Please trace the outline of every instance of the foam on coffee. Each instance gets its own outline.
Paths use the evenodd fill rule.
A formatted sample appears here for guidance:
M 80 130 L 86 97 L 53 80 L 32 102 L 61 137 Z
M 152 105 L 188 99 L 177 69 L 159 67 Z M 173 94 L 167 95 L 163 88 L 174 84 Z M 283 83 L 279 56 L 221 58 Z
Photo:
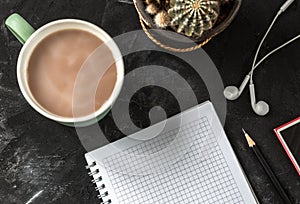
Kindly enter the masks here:
M 77 110 L 76 117 L 89 115 L 99 109 L 108 99 L 111 95 L 115 86 L 117 78 L 117 68 L 111 50 L 105 45 L 101 39 L 90 33 L 79 29 L 66 29 L 51 34 L 41 41 L 36 47 L 31 55 L 28 65 L 27 72 L 28 85 L 31 92 L 37 103 L 49 112 L 62 117 L 74 117 L 74 100 L 73 96 L 75 83 L 77 77 L 83 64 L 86 60 L 96 48 L 101 47 L 101 51 L 97 54 L 97 58 L 94 57 L 93 63 L 88 64 L 84 67 L 92 67 L 92 72 L 85 72 L 80 83 L 80 87 L 81 91 L 77 92 L 75 104 L 80 104 L 80 111 Z M 95 77 L 101 75 L 100 80 Z M 88 96 L 93 96 L 93 101 Z M 96 83 L 96 88 L 95 85 L 90 85 Z M 92 109 L 90 104 L 93 104 Z

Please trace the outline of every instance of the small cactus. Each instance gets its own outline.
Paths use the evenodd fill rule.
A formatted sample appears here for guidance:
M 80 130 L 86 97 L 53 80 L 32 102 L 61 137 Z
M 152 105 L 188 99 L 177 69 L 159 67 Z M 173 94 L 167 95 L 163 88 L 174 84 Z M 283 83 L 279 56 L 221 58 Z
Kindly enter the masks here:
M 169 26 L 170 19 L 167 12 L 165 11 L 168 9 L 169 5 L 169 0 L 144 0 L 146 8 L 145 11 L 151 15 L 152 15 L 156 26 L 160 28 L 165 28 L 168 26 Z
M 166 11 L 160 11 L 156 16 L 155 14 L 154 20 L 155 24 L 159 27 L 162 28 L 166 28 L 169 24 L 170 20 L 168 15 Z
M 216 21 L 219 15 L 219 10 L 220 5 L 218 0 L 171 0 L 170 5 L 170 9 L 167 11 L 171 19 L 170 25 L 174 29 L 179 33 L 182 33 L 187 36 L 192 36 L 201 37 L 204 31 L 211 29 Z
M 146 12 L 152 15 L 155 15 L 157 13 L 158 9 L 155 4 L 150 4 L 146 6 Z

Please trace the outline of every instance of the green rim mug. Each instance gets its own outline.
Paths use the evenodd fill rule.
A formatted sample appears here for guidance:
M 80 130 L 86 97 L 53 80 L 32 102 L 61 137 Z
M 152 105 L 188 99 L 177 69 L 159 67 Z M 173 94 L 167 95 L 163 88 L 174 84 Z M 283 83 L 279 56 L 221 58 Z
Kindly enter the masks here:
M 8 28 L 12 33 L 23 45 L 18 57 L 17 68 L 17 78 L 20 89 L 27 102 L 39 113 L 48 118 L 67 126 L 75 127 L 84 127 L 95 123 L 102 119 L 110 110 L 121 90 L 124 77 L 124 65 L 121 53 L 118 47 L 111 37 L 103 30 L 94 24 L 82 20 L 72 19 L 64 19 L 51 22 L 43 26 L 36 30 L 22 17 L 18 14 L 14 13 L 8 17 L 5 23 Z M 97 110 L 93 113 L 89 115 L 80 117 L 64 117 L 51 113 L 41 106 L 33 97 L 28 86 L 27 79 L 27 66 L 31 55 L 36 46 L 46 37 L 55 32 L 67 29 L 78 29 L 86 31 L 96 36 L 104 42 L 110 49 L 114 57 L 117 69 L 117 79 L 116 84 L 112 93 L 108 100 Z

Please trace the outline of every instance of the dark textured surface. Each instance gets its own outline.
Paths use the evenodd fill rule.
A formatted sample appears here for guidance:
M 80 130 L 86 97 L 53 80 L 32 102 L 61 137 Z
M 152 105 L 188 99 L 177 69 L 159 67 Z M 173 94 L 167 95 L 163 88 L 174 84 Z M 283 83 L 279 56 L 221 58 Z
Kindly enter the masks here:
M 16 76 L 16 61 L 22 45 L 12 36 L 4 25 L 5 17 L 14 12 L 18 12 L 28 20 L 35 28 L 54 20 L 64 18 L 77 18 L 89 21 L 103 28 L 112 36 L 116 36 L 122 33 L 140 28 L 133 5 L 121 3 L 114 0 L 90 0 L 86 1 L 74 0 L 57 1 L 49 0 L 33 0 L 29 1 L 11 0 L 0 0 L 0 159 L 0 203 L 26 203 L 33 195 L 42 190 L 40 195 L 32 203 L 97 203 L 96 194 L 85 169 L 84 151 L 74 129 L 65 127 L 49 120 L 36 113 L 27 103 L 19 91 Z M 295 203 L 300 203 L 300 180 L 272 131 L 273 128 L 300 115 L 300 63 L 299 58 L 300 40 L 279 52 L 262 65 L 256 76 L 257 90 L 257 98 L 269 102 L 271 106 L 271 112 L 265 117 L 259 117 L 251 110 L 248 89 L 237 102 L 228 102 L 227 118 L 225 128 L 229 139 L 261 203 L 282 203 L 278 194 L 260 166 L 252 151 L 248 148 L 241 134 L 241 127 L 245 128 L 254 138 L 288 194 Z M 278 1 L 266 0 L 262 1 L 244 0 L 239 13 L 237 17 L 231 25 L 204 48 L 216 65 L 225 84 L 239 84 L 244 76 L 249 70 L 256 47 L 264 32 L 283 0 Z M 178 105 L 167 91 L 154 87 L 145 87 L 133 96 L 130 106 L 131 116 L 137 126 L 146 127 L 149 123 L 147 112 L 152 106 L 161 105 L 167 108 L 167 114 L 172 115 L 178 112 Z M 168 57 L 156 53 L 142 52 L 125 57 L 126 72 L 142 65 L 152 63 L 169 65 L 183 76 L 192 87 L 197 96 L 199 103 L 209 98 L 201 79 L 187 69 L 179 68 L 181 64 L 171 57 L 166 64 Z M 282 17 L 278 20 L 267 41 L 262 48 L 261 55 L 286 40 L 300 33 L 300 3 L 294 3 Z M 110 113 L 100 124 L 109 139 L 114 140 L 122 136 L 115 126 Z

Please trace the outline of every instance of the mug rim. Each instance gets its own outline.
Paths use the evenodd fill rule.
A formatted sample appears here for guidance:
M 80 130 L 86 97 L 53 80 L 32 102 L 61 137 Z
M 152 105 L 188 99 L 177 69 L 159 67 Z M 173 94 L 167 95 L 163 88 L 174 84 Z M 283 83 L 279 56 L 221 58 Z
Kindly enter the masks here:
M 123 84 L 124 74 L 124 64 L 122 56 L 119 48 L 111 36 L 102 29 L 96 25 L 87 21 L 76 19 L 60 19 L 48 23 L 44 25 L 39 28 L 30 36 L 21 49 L 18 57 L 17 66 L 17 78 L 20 89 L 27 102 L 29 103 L 31 107 L 44 116 L 55 121 L 63 123 L 76 123 L 85 122 L 96 118 L 110 109 L 113 104 L 117 98 L 121 90 Z M 94 35 L 98 38 L 102 40 L 108 47 L 112 53 L 113 57 L 115 61 L 117 72 L 117 79 L 115 83 L 114 88 L 110 96 L 100 108 L 92 113 L 84 116 L 76 117 L 68 117 L 60 116 L 56 114 L 52 113 L 39 104 L 38 102 L 32 94 L 29 88 L 28 88 L 29 94 L 27 92 L 22 82 L 22 76 L 26 74 L 28 67 L 28 63 L 32 53 L 38 44 L 44 39 L 51 34 L 60 30 L 64 30 L 63 28 L 56 31 L 45 34 L 39 41 L 32 49 L 27 60 L 23 61 L 24 54 L 27 50 L 30 44 L 33 43 L 37 36 L 43 31 L 54 25 L 61 24 L 65 24 L 67 23 L 76 23 L 84 26 L 86 29 L 82 29 L 89 32 Z M 25 81 L 25 84 L 28 86 L 28 82 L 29 81 Z M 20 71 L 25 70 L 24 73 Z M 91 30 L 97 31 L 95 32 Z

